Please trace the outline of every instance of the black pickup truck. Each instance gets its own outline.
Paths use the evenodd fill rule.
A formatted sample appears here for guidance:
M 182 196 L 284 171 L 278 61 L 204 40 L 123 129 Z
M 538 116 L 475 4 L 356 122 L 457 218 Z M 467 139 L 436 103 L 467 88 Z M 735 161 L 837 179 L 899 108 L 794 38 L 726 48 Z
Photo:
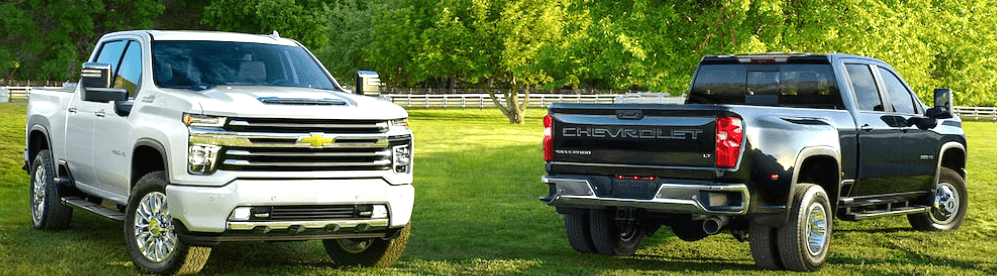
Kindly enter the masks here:
M 577 252 L 610 255 L 632 255 L 645 237 L 666 225 L 680 239 L 692 242 L 728 229 L 739 241 L 748 240 L 758 268 L 817 271 L 827 259 L 834 218 L 850 221 L 905 214 L 914 229 L 925 231 L 954 231 L 965 218 L 967 202 L 966 142 L 960 119 L 951 112 L 951 90 L 935 89 L 934 108 L 926 108 L 892 66 L 872 58 L 842 54 L 767 54 L 706 56 L 701 60 L 683 105 L 633 104 L 552 104 L 544 120 L 545 132 L 543 144 L 547 175 L 542 177 L 550 193 L 539 198 L 563 214 L 568 241 Z

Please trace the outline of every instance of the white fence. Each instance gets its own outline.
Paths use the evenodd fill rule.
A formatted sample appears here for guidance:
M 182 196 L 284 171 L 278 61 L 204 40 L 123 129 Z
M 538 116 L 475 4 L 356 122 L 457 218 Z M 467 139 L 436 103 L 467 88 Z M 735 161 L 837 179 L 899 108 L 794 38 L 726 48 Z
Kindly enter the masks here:
M 989 120 L 997 122 L 997 107 L 960 107 L 956 106 L 958 107 L 953 107 L 955 113 L 959 115 L 963 119 L 985 120 Z
M 390 101 L 401 106 L 408 107 L 435 108 L 482 108 L 494 106 L 492 100 L 488 94 L 464 94 L 442 95 L 391 95 L 382 95 L 382 98 L 390 99 Z M 543 94 L 531 94 L 528 106 L 533 107 L 545 107 L 552 103 L 615 103 L 618 95 L 565 95 Z M 500 102 L 505 103 L 505 99 L 504 95 L 497 95 Z M 518 98 L 523 99 L 525 95 L 520 94 Z
M 29 98 L 32 87 L 0 87 L 0 103 L 11 102 L 15 100 L 22 100 L 27 101 L 28 97 Z
M 674 97 L 661 93 L 626 93 L 628 94 L 597 95 L 549 94 L 534 94 L 530 95 L 529 107 L 546 107 L 552 103 L 642 103 L 683 104 L 683 97 Z M 430 108 L 482 108 L 495 106 L 488 94 L 449 94 L 440 95 L 426 94 L 420 95 L 398 94 L 385 94 L 380 97 L 405 107 Z M 954 107 L 954 112 L 964 119 L 997 121 L 997 107 Z M 0 103 L 18 100 L 27 100 L 33 87 L 0 87 Z M 497 95 L 502 103 L 506 102 L 503 95 Z M 521 93 L 520 100 L 524 97 Z

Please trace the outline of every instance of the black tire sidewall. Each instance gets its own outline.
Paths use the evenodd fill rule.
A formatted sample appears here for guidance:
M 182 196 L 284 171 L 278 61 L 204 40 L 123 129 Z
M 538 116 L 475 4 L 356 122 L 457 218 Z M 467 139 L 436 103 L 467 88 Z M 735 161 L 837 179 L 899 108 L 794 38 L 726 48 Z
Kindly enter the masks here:
M 966 211 L 968 207 L 968 194 L 964 180 L 955 172 L 947 168 L 941 168 L 939 178 L 939 183 L 948 183 L 955 187 L 958 194 L 959 205 L 956 217 L 950 222 L 943 224 L 937 223 L 928 213 L 926 217 L 930 227 L 937 231 L 949 231 L 957 229 L 965 219 Z
M 157 171 L 146 174 L 138 181 L 131 193 L 126 211 L 124 227 L 126 245 L 129 256 L 138 269 L 145 272 L 157 274 L 172 274 L 181 268 L 181 261 L 185 259 L 189 249 L 189 245 L 185 244 L 178 237 L 176 247 L 173 252 L 173 254 L 161 262 L 154 262 L 146 258 L 141 252 L 134 237 L 134 230 L 135 216 L 138 204 L 145 195 L 154 192 L 159 192 L 165 194 L 165 190 L 167 183 L 164 171 Z
M 54 230 L 67 228 L 72 215 L 72 209 L 61 204 L 61 190 L 55 180 L 56 170 L 50 151 L 46 150 L 39 151 L 36 157 L 32 164 L 31 168 L 29 194 L 29 205 L 33 226 L 37 229 Z M 34 220 L 34 200 L 35 194 L 34 190 L 35 182 L 35 175 L 38 169 L 44 166 L 45 171 L 44 186 L 45 193 L 42 213 L 40 219 L 37 223 Z
M 390 266 L 395 263 L 405 249 L 411 230 L 411 224 L 407 224 L 397 238 L 390 240 L 385 240 L 381 238 L 372 238 L 371 243 L 366 249 L 361 252 L 355 253 L 342 249 L 336 239 L 323 240 L 323 245 L 328 256 L 334 261 L 337 266 L 350 266 L 373 267 L 385 268 Z
M 620 230 L 613 215 L 615 213 L 613 209 L 594 209 L 590 211 L 590 232 L 592 239 L 594 245 L 599 254 L 614 256 L 612 255 L 626 256 L 633 255 L 636 251 L 645 236 L 643 229 L 639 224 L 634 226 L 636 232 L 631 240 L 623 240 L 620 235 Z
M 804 184 L 798 188 L 804 189 L 794 201 L 792 213 L 792 221 L 784 227 L 788 229 L 781 229 L 779 238 L 780 246 L 780 254 L 785 268 L 798 271 L 818 271 L 826 261 L 830 249 L 833 230 L 833 216 L 828 195 L 821 186 L 810 184 Z M 822 205 L 825 214 L 826 226 L 826 241 L 820 253 L 816 256 L 811 256 L 809 252 L 806 229 L 810 207 L 815 203 Z M 801 261 L 803 267 L 797 267 L 791 258 Z
M 596 253 L 597 251 L 593 244 L 590 232 L 590 224 L 587 212 L 585 215 L 573 214 L 564 214 L 564 220 L 567 238 L 572 248 L 577 252 L 587 254 Z

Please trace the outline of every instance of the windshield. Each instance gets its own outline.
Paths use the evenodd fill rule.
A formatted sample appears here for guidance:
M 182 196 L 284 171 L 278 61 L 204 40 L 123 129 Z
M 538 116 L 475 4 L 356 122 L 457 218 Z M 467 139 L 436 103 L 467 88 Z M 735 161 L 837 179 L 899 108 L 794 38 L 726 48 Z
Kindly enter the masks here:
M 783 106 L 832 109 L 844 109 L 830 64 L 802 64 L 782 63 L 780 64 L 713 64 L 701 65 L 694 80 L 687 102 L 691 104 L 730 104 L 772 106 Z
M 328 77 L 320 66 L 302 47 L 257 43 L 210 41 L 154 41 L 152 47 L 155 84 L 160 87 L 199 90 L 206 89 L 220 85 L 269 86 L 280 86 L 325 89 L 336 89 L 332 79 Z

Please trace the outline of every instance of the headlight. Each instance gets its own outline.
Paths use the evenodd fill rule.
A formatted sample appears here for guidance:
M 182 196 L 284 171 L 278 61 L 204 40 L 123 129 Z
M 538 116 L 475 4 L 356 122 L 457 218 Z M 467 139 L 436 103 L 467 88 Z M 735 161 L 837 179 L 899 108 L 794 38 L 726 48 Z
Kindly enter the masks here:
M 210 116 L 206 115 L 190 114 L 184 113 L 182 119 L 184 123 L 188 126 L 201 127 L 223 127 L 227 121 L 227 117 Z
M 407 129 L 408 127 L 408 120 L 407 118 L 403 118 L 401 119 L 397 119 L 389 120 L 389 127 L 392 128 L 398 128 Z
M 393 166 L 395 173 L 401 174 L 406 173 L 410 173 L 412 162 L 412 153 L 411 149 L 409 145 L 395 146 L 392 151 L 393 159 Z
M 216 166 L 215 162 L 217 158 L 217 154 L 221 147 L 216 145 L 194 144 L 190 144 L 188 152 L 188 162 L 189 166 L 188 169 L 190 173 L 199 174 L 210 174 L 214 172 Z

